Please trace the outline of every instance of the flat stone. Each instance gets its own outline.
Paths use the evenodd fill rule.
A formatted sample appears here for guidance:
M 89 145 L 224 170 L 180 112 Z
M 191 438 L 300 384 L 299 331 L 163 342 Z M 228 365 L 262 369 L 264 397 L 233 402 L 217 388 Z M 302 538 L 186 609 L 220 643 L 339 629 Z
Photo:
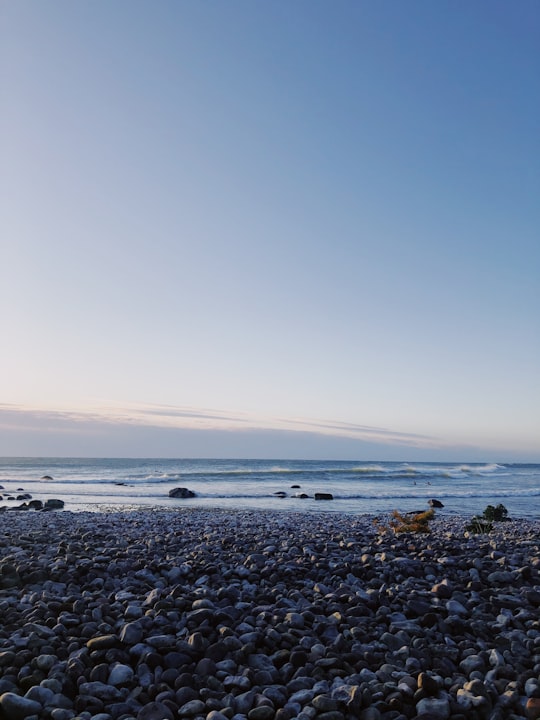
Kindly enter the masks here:
M 462 604 L 456 600 L 451 599 L 446 602 L 446 608 L 449 614 L 453 615 L 468 616 L 469 612 Z
M 89 651 L 102 650 L 108 649 L 112 648 L 116 646 L 118 642 L 116 635 L 110 634 L 94 637 L 87 641 L 87 647 Z
M 251 709 L 248 713 L 248 720 L 271 720 L 274 718 L 275 712 L 274 708 L 268 705 L 261 705 Z
M 508 571 L 502 571 L 494 571 L 488 575 L 487 579 L 490 584 L 509 584 L 514 582 L 516 578 L 514 573 Z
M 183 717 L 190 717 L 202 714 L 206 714 L 206 706 L 204 702 L 198 699 L 194 699 L 189 701 L 179 708 L 178 714 Z
M 301 629 L 304 627 L 305 623 L 304 617 L 302 614 L 294 612 L 288 612 L 285 617 L 285 622 L 289 625 L 294 628 Z
M 466 657 L 460 662 L 459 667 L 462 671 L 468 675 L 475 670 L 479 670 L 481 671 L 485 669 L 485 665 L 484 661 L 481 656 L 474 654 Z
M 241 675 L 234 676 L 228 676 L 223 679 L 223 684 L 226 689 L 237 688 L 244 690 L 249 690 L 251 687 L 251 682 L 247 676 Z
M 59 660 L 53 655 L 49 654 L 41 654 L 36 659 L 36 665 L 39 670 L 45 671 L 49 671 Z
M 98 681 L 91 681 L 93 682 L 80 683 L 79 690 L 81 694 L 97 698 L 106 702 L 121 700 L 123 696 L 119 690 L 115 687 Z
M 34 685 L 26 692 L 25 697 L 36 702 L 43 706 L 48 705 L 52 705 L 55 695 L 53 691 L 49 688 L 38 685 Z
M 5 650 L 7 651 L 0 652 L 0 667 L 3 667 L 12 665 L 14 661 L 16 656 L 15 652 L 9 650 Z
M 372 707 L 368 707 L 361 711 L 359 716 L 359 720 L 381 720 L 381 714 L 378 708 Z
M 116 663 L 111 666 L 110 673 L 108 679 L 108 684 L 116 686 L 119 686 L 127 684 L 134 678 L 134 670 L 130 666 L 120 663 Z
M 160 634 L 162 635 L 157 635 L 146 638 L 146 643 L 152 647 L 158 649 L 168 648 L 175 647 L 176 641 L 176 636 L 169 634 Z
M 314 697 L 311 704 L 315 707 L 318 713 L 323 713 L 338 710 L 338 705 L 337 700 L 332 697 L 328 697 L 327 695 L 319 695 Z
M 142 627 L 139 623 L 135 622 L 131 622 L 125 624 L 122 628 L 119 635 L 120 641 L 126 644 L 130 645 L 134 645 L 140 642 L 143 638 L 143 631 Z
M 50 714 L 51 720 L 73 720 L 73 710 L 71 709 L 59 708 L 57 707 L 52 709 Z M 95 720 L 95 715 L 93 719 Z
M 161 702 L 154 701 L 147 704 L 139 710 L 136 716 L 137 720 L 175 720 L 175 717 L 172 711 L 168 706 Z
M 451 712 L 449 700 L 446 698 L 435 698 L 432 697 L 428 698 L 424 698 L 418 701 L 416 705 L 417 715 L 430 714 L 443 720 L 448 720 Z

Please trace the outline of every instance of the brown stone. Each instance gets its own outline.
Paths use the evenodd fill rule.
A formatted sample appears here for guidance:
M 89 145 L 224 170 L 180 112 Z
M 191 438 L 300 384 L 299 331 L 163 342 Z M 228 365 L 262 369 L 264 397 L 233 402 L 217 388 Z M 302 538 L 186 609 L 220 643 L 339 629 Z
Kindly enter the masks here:
M 529 698 L 527 702 L 525 707 L 526 717 L 530 720 L 540 720 L 540 698 Z

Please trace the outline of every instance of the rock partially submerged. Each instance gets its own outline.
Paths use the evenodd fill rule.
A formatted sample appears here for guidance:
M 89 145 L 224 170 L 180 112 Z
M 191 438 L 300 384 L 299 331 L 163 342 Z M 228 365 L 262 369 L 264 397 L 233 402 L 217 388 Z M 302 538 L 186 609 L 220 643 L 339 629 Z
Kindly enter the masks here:
M 332 500 L 334 499 L 332 494 L 330 493 L 323 492 L 319 492 L 314 495 L 315 500 Z
M 179 487 L 170 490 L 168 494 L 170 498 L 175 498 L 184 499 L 196 497 L 196 493 L 192 491 L 187 488 Z
M 0 512 L 11 511 L 25 511 L 29 510 L 38 511 L 45 511 L 63 509 L 65 505 L 64 501 L 59 499 L 52 498 L 45 501 L 45 503 L 38 499 L 33 499 L 28 502 L 23 502 L 19 505 L 4 506 L 0 506 Z M 8 497 L 8 500 L 18 500 L 21 498 Z M 30 494 L 27 498 L 31 498 Z
M 47 500 L 46 501 L 43 509 L 48 510 L 59 509 L 63 509 L 65 505 L 64 500 L 52 498 Z
M 433 498 L 428 501 L 429 506 L 433 508 L 443 508 L 444 504 L 440 501 L 437 499 Z

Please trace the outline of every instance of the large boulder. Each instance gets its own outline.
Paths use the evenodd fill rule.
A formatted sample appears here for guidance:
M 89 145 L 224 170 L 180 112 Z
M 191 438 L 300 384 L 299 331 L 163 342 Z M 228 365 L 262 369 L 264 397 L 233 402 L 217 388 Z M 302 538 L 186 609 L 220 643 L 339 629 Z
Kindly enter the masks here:
M 196 496 L 195 492 L 186 488 L 178 487 L 180 488 L 174 488 L 169 491 L 169 497 L 174 498 L 186 499 L 187 498 L 192 498 Z
M 43 508 L 44 510 L 63 509 L 65 504 L 63 500 L 52 498 L 47 500 L 46 500 L 45 504 Z
M 325 493 L 319 492 L 314 495 L 315 500 L 332 500 L 334 499 L 332 494 L 330 493 Z

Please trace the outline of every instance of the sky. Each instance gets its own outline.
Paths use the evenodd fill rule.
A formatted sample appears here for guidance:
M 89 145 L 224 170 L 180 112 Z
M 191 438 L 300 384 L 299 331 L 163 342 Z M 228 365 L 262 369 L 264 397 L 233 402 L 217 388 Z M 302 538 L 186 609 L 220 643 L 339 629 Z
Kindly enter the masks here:
M 537 1 L 363 0 L 228 0 L 113 0 L 4 0 L 0 13 L 0 198 L 0 455 L 321 458 L 540 462 L 540 6 Z

